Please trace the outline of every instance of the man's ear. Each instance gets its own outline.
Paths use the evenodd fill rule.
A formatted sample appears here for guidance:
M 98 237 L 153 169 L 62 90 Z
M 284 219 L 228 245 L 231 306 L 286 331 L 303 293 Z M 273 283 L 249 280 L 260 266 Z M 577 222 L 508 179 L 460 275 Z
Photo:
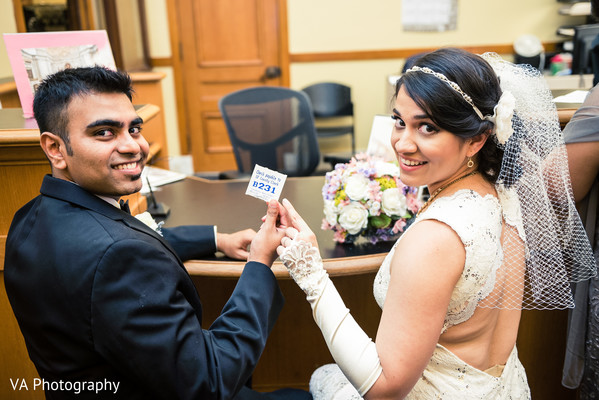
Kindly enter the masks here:
M 45 153 L 51 164 L 53 168 L 64 170 L 67 166 L 66 162 L 65 157 L 67 150 L 66 146 L 63 140 L 57 135 L 50 132 L 42 132 L 40 139 L 40 145 L 42 149 Z

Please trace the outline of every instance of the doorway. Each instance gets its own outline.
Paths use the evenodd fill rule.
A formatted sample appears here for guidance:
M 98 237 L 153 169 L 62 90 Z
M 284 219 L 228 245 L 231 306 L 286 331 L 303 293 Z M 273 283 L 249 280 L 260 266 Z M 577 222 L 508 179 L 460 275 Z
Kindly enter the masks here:
M 173 51 L 174 58 L 178 52 L 179 66 L 174 72 L 179 75 L 179 102 L 183 100 L 184 111 L 178 113 L 181 127 L 180 140 L 182 153 L 192 154 L 195 172 L 232 170 L 237 168 L 225 125 L 218 109 L 218 101 L 225 94 L 248 87 L 263 85 L 289 86 L 286 0 L 175 0 L 175 26 L 171 26 L 178 48 Z

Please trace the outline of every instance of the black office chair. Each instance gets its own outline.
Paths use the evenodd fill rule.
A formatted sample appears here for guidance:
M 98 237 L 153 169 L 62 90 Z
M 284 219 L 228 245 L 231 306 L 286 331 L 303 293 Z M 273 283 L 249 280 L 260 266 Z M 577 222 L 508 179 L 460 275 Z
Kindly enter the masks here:
M 223 117 L 235 155 L 239 174 L 245 177 L 251 174 L 256 164 L 281 172 L 289 176 L 307 176 L 313 174 L 320 161 L 320 155 L 312 111 L 309 100 L 304 93 L 282 87 L 261 86 L 241 90 L 228 94 L 219 100 L 219 108 Z M 223 178 L 230 178 L 234 176 L 224 174 Z
M 351 88 L 342 84 L 330 82 L 324 82 L 311 85 L 303 89 L 310 99 L 316 120 L 318 137 L 330 137 L 351 134 L 351 147 L 352 155 L 355 154 L 355 141 L 353 111 L 353 104 L 351 98 Z M 331 125 L 325 121 L 340 117 L 351 117 L 351 124 Z M 323 122 L 323 126 L 318 126 L 321 121 Z

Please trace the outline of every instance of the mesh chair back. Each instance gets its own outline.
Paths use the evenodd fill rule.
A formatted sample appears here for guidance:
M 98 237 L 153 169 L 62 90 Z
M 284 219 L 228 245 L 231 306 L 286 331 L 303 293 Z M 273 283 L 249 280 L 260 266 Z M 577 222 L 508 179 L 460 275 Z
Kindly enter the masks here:
M 353 104 L 351 100 L 351 88 L 342 84 L 329 82 L 315 84 L 302 89 L 310 98 L 315 118 L 321 118 L 339 116 L 353 116 Z
M 355 154 L 355 141 L 353 113 L 353 104 L 351 100 L 351 88 L 342 84 L 331 82 L 322 82 L 304 88 L 303 92 L 307 94 L 311 102 L 314 115 L 317 121 L 317 135 L 320 137 L 330 137 L 346 135 L 350 134 L 351 140 L 351 149 L 352 155 Z M 325 121 L 326 125 L 319 124 L 321 121 Z M 335 121 L 338 117 L 342 117 L 340 121 Z
M 219 108 L 224 119 L 240 173 L 251 173 L 256 164 L 293 176 L 306 176 L 312 174 L 319 164 L 320 156 L 313 116 L 309 101 L 304 93 L 286 88 L 262 86 L 237 91 L 224 96 L 219 102 Z

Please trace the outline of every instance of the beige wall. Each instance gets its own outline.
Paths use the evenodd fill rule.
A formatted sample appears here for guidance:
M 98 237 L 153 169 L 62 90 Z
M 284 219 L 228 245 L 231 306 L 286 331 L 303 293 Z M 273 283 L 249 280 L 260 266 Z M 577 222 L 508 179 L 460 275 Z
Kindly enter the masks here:
M 17 31 L 12 2 L 11 0 L 0 0 L 0 25 L 2 28 L 2 33 L 16 33 Z M 0 78 L 8 77 L 12 76 L 12 69 L 11 69 L 3 38 L 4 37 L 0 36 Z
M 557 10 L 564 5 L 554 0 L 458 0 L 459 11 L 456 31 L 439 33 L 421 32 L 403 32 L 401 25 L 401 0 L 379 0 L 366 3 L 360 0 L 288 0 L 289 38 L 290 53 L 308 53 L 412 48 L 431 48 L 443 46 L 468 46 L 503 45 L 513 43 L 516 38 L 524 34 L 534 34 L 543 42 L 561 40 L 556 34 L 557 28 L 562 25 L 585 23 L 584 17 L 568 17 L 559 15 Z M 335 62 L 295 63 L 291 65 L 291 87 L 297 89 L 321 81 L 333 81 L 343 83 L 351 87 L 356 119 L 356 146 L 358 150 L 366 148 L 374 115 L 387 113 L 390 99 L 388 93 L 388 76 L 397 74 L 401 70 L 405 59 L 386 60 Z
M 563 4 L 553 0 L 457 0 L 458 7 L 457 30 L 442 33 L 414 32 L 403 32 L 401 25 L 401 0 L 380 0 L 368 2 L 361 0 L 288 0 L 289 30 L 289 47 L 291 53 L 301 53 L 411 48 L 459 45 L 509 44 L 522 34 L 535 34 L 543 41 L 559 39 L 555 33 L 558 26 L 571 23 L 580 23 L 585 20 L 579 17 L 573 18 L 558 15 L 558 10 Z
M 584 17 L 568 17 L 559 15 L 558 10 L 563 4 L 553 0 L 458 0 L 459 11 L 456 31 L 440 33 L 425 33 L 403 32 L 401 26 L 401 0 L 380 0 L 368 2 L 361 0 L 287 0 L 289 32 L 289 48 L 291 54 L 307 53 L 418 48 L 445 46 L 466 46 L 503 45 L 511 43 L 519 36 L 525 34 L 534 34 L 543 41 L 560 40 L 555 31 L 561 25 L 584 23 Z M 357 125 L 357 149 L 366 148 L 373 115 L 388 112 L 389 99 L 387 77 L 398 73 L 403 65 L 404 59 L 363 61 L 298 63 L 291 64 L 291 88 L 299 89 L 318 81 L 339 81 L 352 87 Z M 171 53 L 166 6 L 166 0 L 146 0 L 150 42 L 151 57 L 157 58 L 170 57 Z M 179 155 L 174 87 L 171 68 L 159 68 L 168 75 L 163 84 L 168 143 L 171 155 Z M 5 32 L 16 32 L 11 0 L 0 0 L 0 24 Z M 3 42 L 1 42 L 0 57 L 0 77 L 12 76 Z

